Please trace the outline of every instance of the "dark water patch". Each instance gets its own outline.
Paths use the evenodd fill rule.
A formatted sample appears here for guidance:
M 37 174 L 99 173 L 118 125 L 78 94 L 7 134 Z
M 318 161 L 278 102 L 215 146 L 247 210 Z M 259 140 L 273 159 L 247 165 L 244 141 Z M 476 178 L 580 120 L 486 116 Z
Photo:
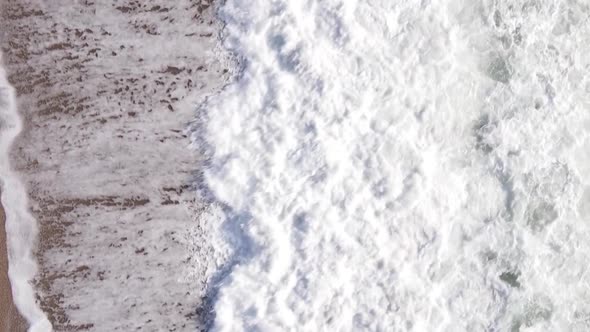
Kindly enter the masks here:
M 497 252 L 496 252 L 492 250 L 487 250 L 482 253 L 482 258 L 486 264 L 487 263 L 492 262 L 496 260 L 498 256 Z
M 498 10 L 495 10 L 493 16 L 494 25 L 498 28 L 500 27 L 502 23 L 502 19 L 501 14 Z
M 532 210 L 529 214 L 529 216 L 527 219 L 527 226 L 534 232 L 540 232 L 544 230 L 547 226 L 553 222 L 558 218 L 558 214 L 554 206 L 554 205 L 544 202 L 543 202 L 532 208 Z
M 505 271 L 506 272 L 502 272 L 499 276 L 499 279 L 507 284 L 511 287 L 515 288 L 519 288 L 522 286 L 521 285 L 518 279 L 519 279 L 520 274 L 519 272 Z
M 486 67 L 486 72 L 489 77 L 495 81 L 506 84 L 509 82 L 512 75 L 512 69 L 507 59 L 500 56 L 494 56 L 491 60 L 487 68 Z

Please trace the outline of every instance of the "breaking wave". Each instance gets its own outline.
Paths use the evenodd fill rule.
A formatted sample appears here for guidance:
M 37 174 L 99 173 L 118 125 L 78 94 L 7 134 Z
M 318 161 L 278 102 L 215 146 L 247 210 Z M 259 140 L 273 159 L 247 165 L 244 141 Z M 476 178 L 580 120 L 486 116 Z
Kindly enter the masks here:
M 207 122 L 195 139 L 211 147 L 209 164 L 203 178 L 214 198 L 226 206 L 222 232 L 212 240 L 228 255 L 226 267 L 215 286 L 215 331 L 330 330 L 407 331 L 590 330 L 590 294 L 586 277 L 590 260 L 590 150 L 589 75 L 590 29 L 588 5 L 574 1 L 534 2 L 521 0 L 499 1 L 450 0 L 446 1 L 227 0 L 218 14 L 226 24 L 224 45 L 244 62 L 239 79 L 206 103 Z

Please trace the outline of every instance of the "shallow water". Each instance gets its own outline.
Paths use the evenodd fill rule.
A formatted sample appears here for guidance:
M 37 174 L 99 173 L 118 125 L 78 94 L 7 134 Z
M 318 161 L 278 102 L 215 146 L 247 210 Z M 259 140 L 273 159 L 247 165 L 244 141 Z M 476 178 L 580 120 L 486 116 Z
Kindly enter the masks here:
M 225 26 L 224 45 L 242 59 L 243 69 L 239 79 L 206 104 L 201 119 L 206 119 L 193 136 L 195 147 L 207 144 L 210 160 L 204 179 L 208 195 L 218 202 L 221 227 L 213 237 L 219 259 L 226 262 L 212 285 L 215 311 L 213 330 L 226 331 L 328 330 L 333 331 L 522 331 L 589 330 L 590 300 L 586 275 L 589 263 L 590 173 L 588 94 L 589 90 L 590 8 L 581 1 L 375 1 L 256 1 L 228 0 L 219 12 Z

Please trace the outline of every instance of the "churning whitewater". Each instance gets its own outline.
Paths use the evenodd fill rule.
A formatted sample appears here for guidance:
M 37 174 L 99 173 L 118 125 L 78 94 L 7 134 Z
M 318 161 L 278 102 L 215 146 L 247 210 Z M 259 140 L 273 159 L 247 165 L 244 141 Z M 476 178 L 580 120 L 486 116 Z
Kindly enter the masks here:
M 204 105 L 199 129 L 193 136 L 195 146 L 208 145 L 209 163 L 203 179 L 207 194 L 219 203 L 223 222 L 215 242 L 225 264 L 214 281 L 214 331 L 587 331 L 590 327 L 590 288 L 587 281 L 590 263 L 590 136 L 590 76 L 590 8 L 585 1 L 465 0 L 429 1 L 350 0 L 266 1 L 227 0 L 218 14 L 225 22 L 224 45 L 240 59 L 243 67 L 238 80 Z

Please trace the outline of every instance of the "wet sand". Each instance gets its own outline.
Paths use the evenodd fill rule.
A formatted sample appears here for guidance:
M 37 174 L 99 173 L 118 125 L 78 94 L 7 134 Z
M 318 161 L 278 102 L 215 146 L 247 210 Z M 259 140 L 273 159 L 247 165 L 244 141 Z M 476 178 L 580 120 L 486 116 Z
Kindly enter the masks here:
M 12 293 L 8 277 L 8 261 L 6 243 L 6 233 L 4 228 L 5 218 L 3 207 L 0 204 L 0 332 L 23 332 L 27 330 L 27 325 L 23 318 L 19 314 L 12 300 Z
M 218 91 L 229 80 L 228 63 L 218 55 L 217 37 L 220 28 L 211 1 L 189 0 L 152 0 L 144 2 L 118 0 L 106 3 L 74 0 L 0 0 L 0 29 L 9 80 L 17 92 L 18 109 L 24 120 L 24 129 L 12 148 L 11 161 L 27 188 L 31 210 L 39 225 L 39 242 L 36 254 L 40 273 L 34 282 L 40 306 L 57 331 L 193 331 L 201 329 L 208 312 L 205 285 L 208 273 L 216 269 L 208 259 L 211 248 L 200 230 L 199 212 L 205 208 L 196 196 L 192 187 L 199 174 L 200 157 L 189 149 L 190 140 L 186 129 L 194 119 L 196 106 L 209 95 Z

